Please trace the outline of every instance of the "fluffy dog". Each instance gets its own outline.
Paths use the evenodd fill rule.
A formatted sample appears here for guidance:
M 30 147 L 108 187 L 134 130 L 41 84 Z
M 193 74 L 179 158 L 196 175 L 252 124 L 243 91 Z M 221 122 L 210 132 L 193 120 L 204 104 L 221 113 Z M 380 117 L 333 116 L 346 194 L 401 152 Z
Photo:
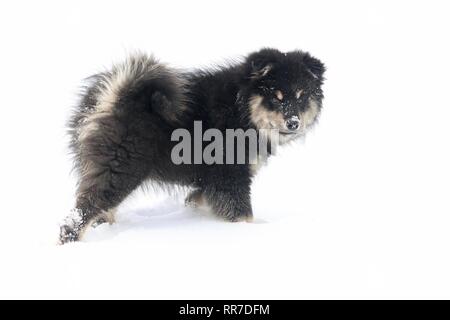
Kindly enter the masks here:
M 186 200 L 187 204 L 205 203 L 218 215 L 229 221 L 251 220 L 253 216 L 250 198 L 250 186 L 259 164 L 252 164 L 248 161 L 242 164 L 174 163 L 171 158 L 172 150 L 177 143 L 171 139 L 175 129 L 184 129 L 194 134 L 194 122 L 200 121 L 204 130 L 213 128 L 225 133 L 226 129 L 275 129 L 279 131 L 278 144 L 284 144 L 304 135 L 316 121 L 322 108 L 323 93 L 321 88 L 325 69 L 323 63 L 306 52 L 298 51 L 283 53 L 274 49 L 263 49 L 247 56 L 242 62 L 209 70 L 182 72 L 159 62 L 155 58 L 140 54 L 133 55 L 110 70 L 90 77 L 79 104 L 70 120 L 71 148 L 74 155 L 75 168 L 79 176 L 75 208 L 60 228 L 60 243 L 79 240 L 88 226 L 94 222 L 112 222 L 115 208 L 134 190 L 146 181 L 160 185 L 177 185 L 190 187 L 191 191 Z M 268 155 L 274 152 L 270 140 L 267 149 Z M 226 144 L 223 148 L 225 154 L 230 151 Z

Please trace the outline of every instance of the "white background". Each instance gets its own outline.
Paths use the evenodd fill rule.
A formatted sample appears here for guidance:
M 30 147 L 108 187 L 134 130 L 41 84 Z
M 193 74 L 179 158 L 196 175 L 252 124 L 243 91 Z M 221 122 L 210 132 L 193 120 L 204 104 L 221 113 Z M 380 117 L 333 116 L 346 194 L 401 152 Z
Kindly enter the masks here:
M 1 138 L 0 269 L 0 298 L 268 298 L 450 298 L 449 216 L 450 162 L 449 46 L 450 12 L 446 1 L 206 1 L 202 2 L 174 1 L 2 1 L 0 5 L 0 81 Z M 205 213 L 186 209 L 182 206 L 183 194 L 172 196 L 153 192 L 137 193 L 120 208 L 118 224 L 90 230 L 82 243 L 56 246 L 58 223 L 72 208 L 75 179 L 70 173 L 71 166 L 64 126 L 83 78 L 110 65 L 135 49 L 154 53 L 164 61 L 180 67 L 204 66 L 248 53 L 265 45 L 283 50 L 304 49 L 323 60 L 328 66 L 323 115 L 319 124 L 304 143 L 286 148 L 263 169 L 253 185 L 252 196 L 256 223 L 228 224 Z

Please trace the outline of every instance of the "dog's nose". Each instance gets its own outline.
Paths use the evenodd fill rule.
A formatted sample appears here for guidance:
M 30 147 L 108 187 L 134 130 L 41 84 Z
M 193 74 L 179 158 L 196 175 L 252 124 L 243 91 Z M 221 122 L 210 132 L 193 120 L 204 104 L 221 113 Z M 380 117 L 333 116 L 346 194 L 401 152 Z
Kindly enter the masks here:
M 292 117 L 294 118 L 291 118 L 286 121 L 286 125 L 287 129 L 291 131 L 295 131 L 299 128 L 300 122 L 298 118 L 296 117 Z

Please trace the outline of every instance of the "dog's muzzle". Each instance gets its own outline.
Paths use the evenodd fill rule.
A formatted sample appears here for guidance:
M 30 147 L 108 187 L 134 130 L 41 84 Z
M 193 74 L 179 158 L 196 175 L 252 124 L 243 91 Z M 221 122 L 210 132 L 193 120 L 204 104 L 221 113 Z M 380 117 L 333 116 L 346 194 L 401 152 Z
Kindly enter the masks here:
M 294 132 L 298 130 L 300 126 L 300 121 L 297 115 L 286 120 L 285 124 L 288 131 L 289 130 L 290 132 Z

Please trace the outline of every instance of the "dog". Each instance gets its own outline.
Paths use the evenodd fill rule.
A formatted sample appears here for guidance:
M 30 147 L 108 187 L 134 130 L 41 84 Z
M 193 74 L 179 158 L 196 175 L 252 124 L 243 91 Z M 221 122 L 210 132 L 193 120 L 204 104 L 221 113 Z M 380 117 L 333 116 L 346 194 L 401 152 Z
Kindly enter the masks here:
M 227 221 L 251 221 L 253 217 L 250 195 L 251 182 L 264 160 L 260 157 L 261 149 L 256 156 L 256 164 L 247 154 L 245 163 L 194 163 L 187 161 L 178 164 L 173 161 L 173 151 L 177 144 L 173 137 L 175 130 L 195 134 L 195 124 L 200 122 L 203 130 L 213 129 L 224 134 L 228 129 L 257 130 L 259 139 L 269 140 L 265 151 L 269 156 L 273 154 L 275 145 L 283 145 L 303 136 L 317 121 L 322 108 L 325 65 L 307 52 L 297 51 L 283 53 L 276 49 L 264 48 L 245 57 L 242 61 L 205 70 L 181 71 L 159 62 L 155 57 L 140 53 L 129 56 L 123 63 L 115 65 L 111 69 L 88 78 L 79 102 L 69 121 L 70 145 L 78 178 L 75 207 L 61 226 L 59 240 L 61 244 L 80 240 L 85 230 L 94 223 L 113 222 L 115 209 L 134 190 L 147 182 L 162 186 L 185 186 L 191 190 L 186 199 L 186 204 L 193 206 L 207 204 L 213 212 Z M 277 141 L 260 133 L 264 129 L 275 129 L 278 133 Z M 225 143 L 219 148 L 223 156 L 238 149 Z M 182 154 L 188 159 L 193 158 L 192 154 Z

